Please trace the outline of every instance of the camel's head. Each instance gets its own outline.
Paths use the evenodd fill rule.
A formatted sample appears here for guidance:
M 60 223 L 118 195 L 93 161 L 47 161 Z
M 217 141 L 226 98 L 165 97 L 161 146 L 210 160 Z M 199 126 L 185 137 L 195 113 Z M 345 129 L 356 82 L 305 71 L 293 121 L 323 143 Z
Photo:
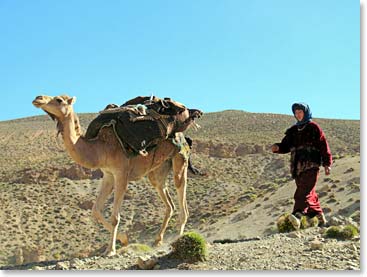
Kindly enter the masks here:
M 185 110 L 180 113 L 179 112 L 176 116 L 176 127 L 173 132 L 182 132 L 192 127 L 196 128 L 201 127 L 194 121 L 197 119 L 201 117 L 203 113 L 202 111 L 195 109 L 189 109 L 185 108 Z
M 201 127 L 195 123 L 195 119 L 199 118 L 203 115 L 202 111 L 195 109 L 189 109 L 182 104 L 169 98 L 160 99 L 155 97 L 155 103 L 152 105 L 154 110 L 155 108 L 160 114 L 172 116 L 175 120 L 175 125 L 171 131 L 172 132 L 182 132 L 193 126 L 196 127 Z
M 75 103 L 76 99 L 75 97 L 70 97 L 66 95 L 63 95 L 54 97 L 43 95 L 41 96 L 37 96 L 32 102 L 32 103 L 35 107 L 40 108 L 46 112 L 52 119 L 61 122 L 63 121 L 63 119 L 73 114 L 73 110 L 72 105 Z

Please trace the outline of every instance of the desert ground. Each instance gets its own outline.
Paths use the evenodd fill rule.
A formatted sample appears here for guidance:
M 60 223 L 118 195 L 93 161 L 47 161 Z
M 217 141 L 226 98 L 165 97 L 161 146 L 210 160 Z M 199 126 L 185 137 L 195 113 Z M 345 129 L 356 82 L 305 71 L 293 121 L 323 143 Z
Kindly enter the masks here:
M 207 113 L 198 122 L 202 127 L 197 131 L 186 132 L 194 141 L 191 157 L 194 165 L 202 171 L 202 175 L 189 174 L 187 198 L 190 215 L 185 230 L 193 230 L 201 234 L 208 242 L 209 260 L 195 265 L 162 263 L 157 269 L 171 268 L 176 269 L 319 269 L 358 270 L 360 266 L 360 241 L 358 237 L 351 241 L 341 241 L 323 238 L 324 229 L 316 227 L 287 234 L 279 234 L 276 227 L 276 221 L 283 212 L 291 212 L 295 185 L 289 173 L 289 155 L 278 155 L 270 153 L 270 145 L 281 140 L 286 129 L 294 123 L 294 118 L 287 115 L 250 113 L 242 111 L 229 110 L 224 112 Z M 0 122 L 0 241 L 0 268 L 5 269 L 98 269 L 136 269 L 136 259 L 141 253 L 132 247 L 113 258 L 99 257 L 108 240 L 110 234 L 92 219 L 91 209 L 101 183 L 101 173 L 83 168 L 75 164 L 66 153 L 61 139 L 56 137 L 55 123 L 46 116 L 37 116 Z M 314 119 L 323 128 L 329 143 L 334 159 L 331 175 L 326 176 L 321 169 L 317 190 L 327 218 L 333 224 L 360 224 L 360 122 L 355 120 Z M 131 183 L 120 210 L 121 216 L 120 230 L 128 233 L 130 245 L 146 244 L 152 246 L 164 215 L 164 207 L 156 192 L 146 178 Z M 176 210 L 166 231 L 166 243 L 153 253 L 163 256 L 169 248 L 169 244 L 177 237 L 177 227 L 178 215 Z M 82 127 L 86 128 L 96 114 L 79 114 Z M 312 250 L 309 245 L 317 237 L 324 245 L 323 250 Z M 171 174 L 167 183 L 173 198 L 176 198 Z M 105 210 L 105 217 L 111 213 L 111 198 Z M 304 259 L 306 253 L 316 260 L 311 262 Z M 222 240 L 230 243 L 218 243 Z

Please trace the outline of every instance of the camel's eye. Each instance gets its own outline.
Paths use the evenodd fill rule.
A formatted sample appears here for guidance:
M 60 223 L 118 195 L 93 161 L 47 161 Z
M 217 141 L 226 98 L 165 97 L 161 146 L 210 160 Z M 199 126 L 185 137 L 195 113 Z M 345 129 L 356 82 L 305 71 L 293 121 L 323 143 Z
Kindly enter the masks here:
M 58 98 L 55 100 L 60 104 L 63 102 L 62 99 Z

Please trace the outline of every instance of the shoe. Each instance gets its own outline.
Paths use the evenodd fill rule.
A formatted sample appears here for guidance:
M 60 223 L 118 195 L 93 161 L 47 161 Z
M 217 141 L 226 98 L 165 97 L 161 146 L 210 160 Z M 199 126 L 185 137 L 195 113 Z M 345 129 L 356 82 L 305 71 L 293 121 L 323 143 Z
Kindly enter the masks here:
M 325 226 L 327 223 L 327 221 L 325 217 L 324 213 L 323 213 L 316 215 L 316 216 L 319 222 L 318 225 L 320 227 Z
M 294 215 L 296 218 L 301 219 L 304 215 L 304 214 L 300 212 L 296 212 Z
M 300 228 L 300 224 L 301 225 L 300 221 L 295 215 L 291 214 L 290 214 L 288 218 L 293 227 L 297 230 L 301 229 Z

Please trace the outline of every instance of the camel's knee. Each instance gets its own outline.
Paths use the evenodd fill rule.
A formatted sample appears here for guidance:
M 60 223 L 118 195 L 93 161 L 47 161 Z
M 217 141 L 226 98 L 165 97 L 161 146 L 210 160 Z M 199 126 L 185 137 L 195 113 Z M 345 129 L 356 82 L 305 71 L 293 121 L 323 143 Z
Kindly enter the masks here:
M 171 218 L 173 216 L 174 212 L 174 207 L 173 207 L 169 205 L 168 207 L 167 205 L 166 214 L 168 218 Z
M 189 215 L 187 211 L 183 211 L 180 215 L 180 224 L 186 224 Z

